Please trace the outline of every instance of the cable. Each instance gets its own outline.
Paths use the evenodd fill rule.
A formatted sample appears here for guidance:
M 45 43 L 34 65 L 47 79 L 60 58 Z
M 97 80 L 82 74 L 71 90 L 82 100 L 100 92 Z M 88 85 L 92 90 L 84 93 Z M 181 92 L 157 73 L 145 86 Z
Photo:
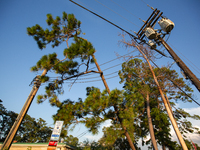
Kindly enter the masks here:
M 125 54 L 121 56 L 111 60 L 101 64 L 98 66 L 101 66 L 116 60 L 121 58 L 134 52 L 135 51 L 131 51 L 130 53 Z M 51 77 L 49 78 L 55 80 L 55 78 L 57 79 L 61 78 L 62 77 Z M 114 72 L 103 76 L 107 76 L 115 73 L 119 71 Z M 85 75 L 81 75 L 84 76 L 89 76 L 92 74 L 83 74 Z M 95 67 L 91 68 L 90 69 L 90 70 L 93 69 L 97 68 Z M 91 77 L 93 78 L 97 78 L 100 76 L 96 77 Z M 108 68 L 103 71 L 110 69 Z M 114 66 L 110 67 L 111 68 Z M 122 64 L 121 62 L 120 64 Z M 51 82 L 50 80 L 49 82 Z M 118 65 L 119 65 L 119 64 L 118 63 Z M 91 79 L 91 78 L 90 77 L 90 79 Z M 60 79 L 60 80 L 61 80 L 62 79 Z
M 83 134 L 83 135 L 79 137 L 79 139 L 85 135 L 85 134 L 89 132 L 88 130 L 87 132 Z
M 198 70 L 200 70 L 196 65 L 194 64 L 177 49 L 171 43 L 168 43 L 176 50 L 186 59 L 186 62 L 188 60 L 189 63 L 191 63 L 192 65 L 189 64 L 192 68 L 195 69 L 198 73 L 200 74 L 200 72 Z M 195 66 L 196 68 L 192 67 Z M 196 70 L 197 68 L 198 70 Z M 192 66 L 192 65 L 194 65 Z
M 110 10 L 118 15 L 131 23 L 136 26 L 139 27 L 139 26 L 129 20 L 116 12 L 105 5 L 101 3 L 97 0 L 94 0 L 103 6 Z
M 200 104 L 190 96 L 183 90 L 172 80 L 169 78 L 167 79 L 170 81 L 180 90 L 188 97 L 194 102 L 198 105 L 200 106 Z M 150 59 L 147 55 L 147 57 L 155 66 L 156 67 L 160 70 L 160 69 L 157 64 L 153 61 L 151 59 L 151 57 Z M 131 39 L 135 41 L 136 40 L 131 37 Z
M 97 77 L 84 78 L 72 79 L 70 79 L 71 81 L 76 80 L 86 80 L 90 79 L 99 78 L 99 76 L 95 76 Z M 107 74 L 103 76 L 108 76 L 118 72 L 119 71 L 115 71 L 115 72 L 108 74 Z M 92 74 L 87 74 L 90 75 Z
M 194 102 L 198 105 L 200 106 L 200 104 L 190 96 L 183 90 L 172 80 L 169 78 L 167 79 L 170 81 L 180 90 L 188 97 Z M 154 61 L 152 61 L 149 57 L 148 59 L 159 69 L 160 69 Z
M 129 11 L 117 3 L 112 0 L 109 0 L 120 7 L 129 13 L 143 22 L 143 20 Z
M 90 131 L 87 130 L 83 132 L 76 137 L 79 138 L 80 138 L 81 135 L 81 138 L 83 134 L 84 135 L 88 132 Z
M 86 83 L 93 82 L 102 81 L 102 79 L 98 79 L 100 80 L 94 80 L 88 81 L 76 82 L 72 82 L 75 83 Z M 105 78 L 107 81 L 107 79 L 111 79 L 119 76 L 117 75 L 109 78 Z M 64 82 L 67 83 L 72 83 L 70 82 Z
M 142 0 L 140 0 L 144 3 L 153 10 L 155 9 L 152 7 Z
M 122 64 L 122 63 L 115 65 L 101 71 L 105 71 L 109 69 L 113 68 Z
M 98 66 L 102 66 L 106 64 L 121 58 L 134 52 L 136 51 L 132 51 L 129 53 L 125 54 L 121 56 L 111 60 L 101 64 Z M 97 68 L 95 67 L 91 68 L 89 69 L 92 69 Z
M 117 25 L 106 19 L 99 15 L 84 7 L 77 3 L 72 0 L 68 0 L 80 7 L 86 10 L 95 15 L 109 23 L 113 25 L 126 33 L 131 36 L 135 38 L 136 39 L 137 39 L 139 38 L 133 35 L 129 32 L 125 30 Z

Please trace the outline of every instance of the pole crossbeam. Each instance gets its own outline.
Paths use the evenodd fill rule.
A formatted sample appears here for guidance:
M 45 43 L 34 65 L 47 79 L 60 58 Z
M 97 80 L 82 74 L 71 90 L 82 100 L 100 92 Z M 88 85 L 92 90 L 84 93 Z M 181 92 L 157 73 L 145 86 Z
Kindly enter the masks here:
M 186 65 L 178 56 L 173 50 L 163 39 L 163 38 L 167 33 L 163 35 L 163 37 L 160 36 L 162 35 L 157 35 L 155 42 L 158 42 L 162 44 L 167 50 L 169 54 L 170 54 L 177 64 L 183 71 L 185 75 L 189 78 L 192 83 L 197 89 L 200 93 L 200 82 L 199 80 Z M 141 42 L 145 41 L 143 39 L 145 36 L 145 30 L 148 26 L 149 27 L 153 28 L 156 23 L 160 17 L 162 17 L 163 12 L 160 12 L 160 10 L 155 9 L 147 20 L 136 34 L 138 37 L 138 38 Z
M 179 67 L 183 70 L 185 74 L 195 86 L 199 91 L 200 93 L 200 82 L 199 80 L 192 72 L 184 63 L 172 49 L 163 39 L 160 35 L 161 34 L 157 34 L 155 39 L 153 40 L 157 43 L 161 43 L 164 46 L 175 61 Z M 154 26 L 160 17 L 162 17 L 162 15 L 163 13 L 156 9 L 153 12 L 141 28 L 138 32 L 137 35 L 139 39 L 142 43 L 144 41 L 143 39 L 145 36 L 145 34 L 144 34 L 147 27 L 155 28 L 154 27 Z M 184 150 L 187 150 L 187 147 L 181 135 L 179 130 L 176 125 L 174 117 L 170 117 L 170 116 L 168 113 L 169 116 L 175 131 L 181 145 Z M 166 103 L 166 107 L 168 108 L 168 106 Z M 164 35 L 165 37 L 165 34 Z

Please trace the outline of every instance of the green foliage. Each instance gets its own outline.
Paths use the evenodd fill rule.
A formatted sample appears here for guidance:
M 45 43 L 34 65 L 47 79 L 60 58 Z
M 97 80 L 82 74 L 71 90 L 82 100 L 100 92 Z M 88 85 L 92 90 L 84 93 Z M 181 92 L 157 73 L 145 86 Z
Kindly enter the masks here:
M 82 123 L 94 134 L 98 133 L 98 130 L 101 124 L 107 120 L 111 119 L 115 125 L 116 126 L 118 126 L 118 128 L 122 128 L 119 119 L 123 120 L 124 126 L 128 127 L 130 133 L 133 133 L 135 129 L 132 123 L 130 122 L 133 122 L 136 115 L 130 105 L 132 103 L 126 103 L 126 101 L 128 101 L 124 95 L 123 96 L 124 92 L 116 89 L 112 91 L 111 92 L 109 96 L 107 92 L 105 89 L 102 93 L 98 88 L 90 87 L 92 88 L 87 88 L 87 93 L 88 95 L 84 102 L 80 99 L 78 102 L 74 102 L 69 100 L 63 102 L 56 114 L 53 116 L 54 120 L 63 120 L 65 125 L 69 126 L 72 124 Z M 124 135 L 124 130 L 122 130 L 117 137 L 125 136 Z M 113 106 L 118 108 L 118 111 L 113 110 Z M 135 139 L 134 135 L 131 135 L 132 140 L 134 141 Z
M 120 83 L 124 83 L 124 88 L 126 91 L 127 95 L 141 95 L 145 99 L 148 92 L 150 99 L 151 117 L 154 128 L 155 137 L 160 145 L 164 145 L 170 149 L 175 149 L 177 143 L 171 140 L 170 127 L 170 122 L 163 106 L 163 102 L 161 101 L 161 97 L 158 90 L 151 73 L 149 68 L 147 64 L 143 63 L 140 59 L 133 59 L 128 62 L 124 63 L 122 69 L 119 73 L 121 79 Z M 188 97 L 173 84 L 169 79 L 175 81 L 177 85 L 183 89 L 187 94 L 192 95 L 192 89 L 187 85 L 185 83 L 182 78 L 179 78 L 175 70 L 170 70 L 165 67 L 159 68 L 153 68 L 156 75 L 163 91 L 170 101 L 171 106 L 175 108 L 173 112 L 179 126 L 179 130 L 183 133 L 191 133 L 198 129 L 192 126 L 191 122 L 185 119 L 190 118 L 199 119 L 199 117 L 195 115 L 193 117 L 181 109 L 176 108 L 175 102 L 180 101 L 187 102 L 191 102 Z M 138 100 L 132 105 L 137 108 L 138 114 L 142 114 L 135 120 L 139 122 L 139 126 L 141 130 L 140 135 L 146 136 L 148 133 L 148 121 L 145 108 L 145 104 Z M 145 143 L 150 145 L 150 139 Z
M 95 50 L 92 45 L 91 43 L 84 39 L 80 38 L 75 38 L 75 43 L 72 43 L 70 47 L 64 50 L 63 54 L 64 54 L 65 57 L 67 55 L 69 59 L 73 59 L 77 57 L 81 58 L 82 61 L 87 60 L 89 56 L 94 55 L 92 54 L 96 51 Z M 94 62 L 93 59 L 92 62 Z
M 47 19 L 46 21 L 50 29 L 50 31 L 47 27 L 47 29 L 43 29 L 40 25 L 36 24 L 36 25 L 32 27 L 28 27 L 27 30 L 28 35 L 33 36 L 33 37 L 36 41 L 38 45 L 38 46 L 41 50 L 45 48 L 47 44 L 51 43 L 52 47 L 58 46 L 64 41 L 66 41 L 63 39 L 67 39 L 80 34 L 80 26 L 81 22 L 75 18 L 76 17 L 72 14 L 68 14 L 64 12 L 63 11 L 63 15 L 62 19 L 58 16 L 54 19 L 52 15 L 51 14 L 47 14 Z
M 143 138 L 147 137 L 149 133 L 149 127 L 146 108 L 146 94 L 149 93 L 150 99 L 151 116 L 156 140 L 159 145 L 172 149 L 178 149 L 178 145 L 177 142 L 172 141 L 170 131 L 170 122 L 163 105 L 159 92 L 151 74 L 147 64 L 138 59 L 134 59 L 122 65 L 122 69 L 119 73 L 124 90 L 120 90 L 116 89 L 111 91 L 109 95 L 105 89 L 102 93 L 98 88 L 92 87 L 87 87 L 86 92 L 87 98 L 83 102 L 80 98 L 78 102 L 74 102 L 69 100 L 63 102 L 58 108 L 57 114 L 53 116 L 54 120 L 64 120 L 64 122 L 68 127 L 73 124 L 82 123 L 94 134 L 98 133 L 98 129 L 103 122 L 110 119 L 112 124 L 110 127 L 104 129 L 104 136 L 102 140 L 103 144 L 110 147 L 116 144 L 123 147 L 125 145 L 118 144 L 125 139 L 125 132 L 122 125 L 123 124 L 126 128 L 130 136 L 136 147 L 137 147 L 137 142 L 141 137 L 143 145 L 144 144 L 150 145 L 150 139 L 145 142 Z M 179 78 L 176 72 L 163 67 L 164 68 L 154 70 L 162 89 L 168 97 L 172 106 L 176 108 L 175 102 L 179 100 L 184 101 L 182 102 L 190 101 L 184 93 L 180 92 L 178 88 L 171 83 L 168 78 L 175 80 L 177 84 L 189 94 L 193 91 L 184 83 L 183 79 Z M 186 118 L 200 119 L 198 115 L 191 115 L 178 108 L 174 110 L 174 116 L 179 124 L 180 130 L 185 133 L 191 133 L 199 130 L 193 126 Z
M 48 142 L 52 132 L 52 128 L 48 127 L 46 121 L 40 118 L 36 120 L 27 114 L 23 120 L 21 125 L 19 128 L 14 140 L 15 140 L 18 142 L 30 143 L 41 142 Z M 18 114 L 12 111 L 7 111 L 5 107 L 2 105 L 2 101 L 0 101 L 0 124 L 0 131 L 1 135 L 0 138 L 0 142 L 3 142 L 8 134 L 17 117 Z
M 64 142 L 68 144 L 69 145 L 76 147 L 80 146 L 79 145 L 79 139 L 76 137 L 74 137 L 71 135 L 67 136 L 64 137 Z
M 40 118 L 36 120 L 28 115 L 26 115 L 24 120 L 23 120 L 22 124 L 19 129 L 21 131 L 19 132 L 18 130 L 17 136 L 16 134 L 15 140 L 19 142 L 32 143 L 38 142 L 39 143 L 44 143 L 49 141 L 52 132 L 52 128 L 48 127 L 46 121 Z
M 61 62 L 54 66 L 53 70 L 55 70 L 55 73 L 58 74 L 65 75 L 63 74 L 74 75 L 76 73 L 78 73 L 78 71 L 75 67 L 79 66 L 78 65 L 78 62 L 75 61 L 75 62 L 71 60 L 68 60 Z
M 27 28 L 28 35 L 32 36 L 36 41 L 38 45 L 41 50 L 45 48 L 49 43 L 52 47 L 59 46 L 64 40 L 67 44 L 67 48 L 65 48 L 63 53 L 65 58 L 60 60 L 55 52 L 51 54 L 45 55 L 38 61 L 36 65 L 31 68 L 31 71 L 37 72 L 45 69 L 48 71 L 50 71 L 56 75 L 58 75 L 57 79 L 52 80 L 49 76 L 45 76 L 39 77 L 40 83 L 48 83 L 45 88 L 45 94 L 39 95 L 37 101 L 38 103 L 42 103 L 44 101 L 48 99 L 52 106 L 60 106 L 60 102 L 58 96 L 59 95 L 64 93 L 63 86 L 64 80 L 66 80 L 72 76 L 79 76 L 80 70 L 79 72 L 80 65 L 86 64 L 86 72 L 90 64 L 94 62 L 92 55 L 94 54 L 95 50 L 92 44 L 87 40 L 80 37 L 81 31 L 80 27 L 81 23 L 80 21 L 76 19 L 74 15 L 63 12 L 63 16 L 61 17 L 58 16 L 54 18 L 51 14 L 47 14 L 47 20 L 46 20 L 48 27 L 47 29 L 43 29 L 40 25 L 36 24 L 35 26 Z M 73 42 L 69 42 L 69 40 L 73 40 Z
M 57 64 L 59 60 L 58 61 L 57 54 L 55 53 L 51 54 L 42 56 L 42 57 L 37 63 L 35 67 L 34 65 L 31 69 L 31 71 L 37 71 L 46 69 L 49 70 L 56 64 Z

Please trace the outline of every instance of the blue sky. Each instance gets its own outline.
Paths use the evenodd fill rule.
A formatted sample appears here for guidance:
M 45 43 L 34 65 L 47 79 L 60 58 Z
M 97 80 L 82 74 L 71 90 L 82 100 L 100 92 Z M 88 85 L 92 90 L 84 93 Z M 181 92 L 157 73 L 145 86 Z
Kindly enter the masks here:
M 0 68 L 1 72 L 0 77 L 0 97 L 3 101 L 3 105 L 9 110 L 19 113 L 32 88 L 29 84 L 36 75 L 41 73 L 36 73 L 30 72 L 30 67 L 34 65 L 44 54 L 48 54 L 56 51 L 61 59 L 63 57 L 62 52 L 66 45 L 64 44 L 57 48 L 53 49 L 49 45 L 45 50 L 41 51 L 32 37 L 27 35 L 26 28 L 38 24 L 45 28 L 47 27 L 46 22 L 46 14 L 50 13 L 54 16 L 61 16 L 63 11 L 75 14 L 76 18 L 82 22 L 81 27 L 82 31 L 87 34 L 82 36 L 92 42 L 96 50 L 96 57 L 99 64 L 101 64 L 116 58 L 116 54 L 123 55 L 128 53 L 128 50 L 118 43 L 121 38 L 119 35 L 122 31 L 90 13 L 86 11 L 67 0 L 58 0 L 60 1 L 46 0 L 37 1 L 29 0 L 0 0 L 0 59 Z M 199 54 L 200 32 L 199 28 L 200 20 L 199 16 L 200 12 L 199 8 L 200 4 L 200 0 L 194 0 L 190 1 L 186 0 L 170 0 L 166 1 L 156 0 L 123 0 L 113 0 L 115 3 L 110 0 L 81 0 L 76 2 L 81 4 L 90 9 L 121 27 L 130 32 L 139 30 L 143 23 L 139 18 L 146 20 L 152 12 L 152 11 L 145 3 L 162 11 L 163 15 L 167 17 L 175 23 L 175 27 L 172 32 L 168 40 L 169 44 L 174 50 L 183 60 L 199 79 L 200 74 L 199 64 L 200 64 Z M 95 86 L 104 89 L 103 83 L 100 81 L 90 82 L 99 79 L 97 73 L 92 75 L 83 77 L 83 79 L 78 81 L 79 83 L 74 84 L 71 89 L 67 83 L 65 87 L 65 95 L 61 98 L 76 100 L 80 97 L 84 98 L 86 93 L 84 89 L 88 86 Z M 41 118 L 47 121 L 48 125 L 54 124 L 51 116 L 56 113 L 56 108 L 50 106 L 48 102 L 38 105 L 35 99 L 27 113 L 36 119 Z M 109 86 L 111 90 L 115 88 L 121 88 L 118 77 L 112 78 L 116 74 L 108 75 L 120 69 L 120 65 L 112 69 L 106 69 L 122 62 L 122 60 L 117 60 L 100 67 L 105 72 L 106 78 L 111 78 L 107 80 Z M 192 110 L 199 110 L 199 108 L 195 103 L 189 104 L 177 103 L 182 108 L 186 108 Z M 156 61 L 159 66 L 161 66 L 173 63 L 171 59 L 162 58 Z M 77 130 L 72 133 L 75 136 L 77 136 L 86 130 L 83 126 L 79 126 Z M 191 85 L 194 90 L 194 96 L 199 103 L 199 92 Z M 40 94 L 44 92 L 44 86 L 42 86 L 37 93 Z M 172 68 L 177 70 L 180 74 L 180 70 L 175 64 Z M 90 136 L 92 136 L 87 134 L 81 138 L 81 141 Z M 96 136 L 92 138 L 96 141 Z M 116 5 L 117 2 L 121 7 Z

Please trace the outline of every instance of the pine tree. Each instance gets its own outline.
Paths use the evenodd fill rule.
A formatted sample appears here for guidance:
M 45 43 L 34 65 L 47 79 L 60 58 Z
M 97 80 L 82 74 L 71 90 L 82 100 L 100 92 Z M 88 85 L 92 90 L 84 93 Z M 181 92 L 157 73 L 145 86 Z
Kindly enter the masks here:
M 181 125 L 184 121 L 185 120 L 179 121 L 182 123 L 180 124 L 177 124 L 174 118 L 172 110 L 169 102 L 169 99 L 180 100 L 181 100 L 185 102 L 187 101 L 190 102 L 192 101 L 187 99 L 189 99 L 187 95 L 190 95 L 191 98 L 191 93 L 190 93 L 186 95 L 184 91 L 183 93 L 184 89 L 186 92 L 191 91 L 192 91 L 190 87 L 189 89 L 189 86 L 184 86 L 185 83 L 184 83 L 183 79 L 176 79 L 178 78 L 178 74 L 175 74 L 173 71 L 170 73 L 174 73 L 174 75 L 172 79 L 171 77 L 172 75 L 171 74 L 167 76 L 162 76 L 162 72 L 160 73 L 162 78 L 161 77 L 161 82 L 159 82 L 160 78 L 159 74 L 156 74 L 156 73 L 151 64 L 150 63 L 151 57 L 153 56 L 149 49 L 148 48 L 141 45 L 138 45 L 132 38 L 132 41 L 125 41 L 124 35 L 122 35 L 123 38 L 121 42 L 125 44 L 125 46 L 130 48 L 131 47 L 136 48 L 142 56 L 148 65 L 150 72 L 149 72 L 153 77 L 154 82 L 158 91 L 158 95 L 159 95 L 163 103 L 172 124 L 178 137 L 180 142 L 183 149 L 187 149 L 187 147 L 181 135 L 184 132 L 179 132 L 182 130 L 183 130 L 186 132 L 185 133 L 190 132 L 194 132 L 195 130 L 197 131 L 199 130 L 195 128 L 191 126 L 190 125 L 189 130 L 186 126 L 186 128 Z M 196 119 L 199 117 L 195 118 L 196 115 L 193 115 L 195 116 L 191 117 Z M 168 99 L 168 95 L 169 93 L 171 97 Z M 171 88 L 175 90 L 170 91 L 169 89 Z M 159 68 L 157 68 L 157 70 L 162 70 Z M 170 83 L 174 86 L 169 86 L 171 85 L 168 83 Z M 163 142 L 163 144 L 163 149 L 165 146 Z M 168 143 L 170 142 L 166 141 L 164 142 Z M 185 130 L 187 128 L 188 130 L 186 131 Z M 190 130 L 191 128 L 193 130 L 191 131 Z M 173 105 L 173 104 L 174 103 L 170 104 Z M 192 125 L 189 123 L 188 123 L 188 124 Z M 184 129 L 182 129 L 182 127 L 184 128 Z M 181 88 L 182 90 L 179 89 Z M 179 127 L 180 129 L 177 128 Z
M 107 120 L 112 120 L 112 126 L 105 130 L 106 135 L 104 139 L 107 146 L 112 145 L 120 138 L 125 139 L 125 133 L 119 120 L 121 119 L 132 139 L 136 148 L 139 139 L 141 138 L 144 144 L 150 144 L 150 140 L 145 142 L 144 139 L 149 133 L 149 128 L 146 105 L 146 93 L 149 92 L 149 97 L 151 112 L 152 123 L 154 128 L 155 137 L 159 145 L 173 149 L 174 149 L 178 146 L 176 142 L 172 141 L 170 131 L 170 122 L 164 107 L 158 90 L 147 64 L 138 59 L 134 59 L 122 65 L 122 70 L 118 73 L 121 79 L 121 83 L 124 84 L 124 90 L 117 90 L 119 89 L 112 90 L 110 94 L 105 90 L 101 92 L 98 88 L 93 87 L 87 88 L 87 98 L 83 101 L 81 98 L 77 103 L 68 99 L 61 104 L 58 111 L 53 117 L 55 120 L 59 119 L 63 120 L 69 126 L 73 124 L 83 123 L 93 134 L 96 134 L 101 124 Z M 184 101 L 191 102 L 185 94 L 181 92 L 170 81 L 166 79 L 168 77 L 173 78 L 179 85 L 182 88 L 189 94 L 193 91 L 184 83 L 182 78 L 179 78 L 176 72 L 165 67 L 164 67 L 159 70 L 154 67 L 154 71 L 159 77 L 158 83 L 163 83 L 162 87 L 168 96 L 172 105 L 175 109 L 172 111 L 176 112 L 181 109 L 176 107 L 174 101 L 180 100 Z M 193 126 L 187 121 L 189 125 L 185 126 L 180 124 L 179 128 L 187 132 L 196 132 L 199 130 Z M 187 114 L 187 117 L 198 119 L 199 116 L 191 116 L 184 112 L 179 112 L 180 118 L 176 118 L 178 123 L 184 123 L 182 119 L 182 115 Z M 118 107 L 117 112 L 112 106 Z
M 81 37 L 81 22 L 75 18 L 74 14 L 68 14 L 64 12 L 62 18 L 58 16 L 54 19 L 51 14 L 47 14 L 47 18 L 46 23 L 47 21 L 48 28 L 44 29 L 39 25 L 37 24 L 34 26 L 27 28 L 28 35 L 33 37 L 37 43 L 38 47 L 42 50 L 46 48 L 50 44 L 52 48 L 60 46 L 64 42 L 66 42 L 67 46 L 63 51 L 63 58 L 59 59 L 56 53 L 54 53 L 42 56 L 40 60 L 36 64 L 36 65 L 31 68 L 31 71 L 37 72 L 41 70 L 45 70 L 50 71 L 58 76 L 57 79 L 53 79 L 49 76 L 45 75 L 46 76 L 40 76 L 39 79 L 41 83 L 47 83 L 45 90 L 45 94 L 37 95 L 37 103 L 41 103 L 46 100 L 48 100 L 52 106 L 60 105 L 60 102 L 58 96 L 64 93 L 63 86 L 64 81 L 69 79 L 74 78 L 87 73 L 96 72 L 94 71 L 88 71 L 89 65 L 94 62 L 92 55 L 94 54 L 95 50 L 93 46 L 90 42 L 85 39 Z M 86 67 L 85 71 L 81 72 L 80 73 L 79 69 L 81 65 L 85 65 Z

